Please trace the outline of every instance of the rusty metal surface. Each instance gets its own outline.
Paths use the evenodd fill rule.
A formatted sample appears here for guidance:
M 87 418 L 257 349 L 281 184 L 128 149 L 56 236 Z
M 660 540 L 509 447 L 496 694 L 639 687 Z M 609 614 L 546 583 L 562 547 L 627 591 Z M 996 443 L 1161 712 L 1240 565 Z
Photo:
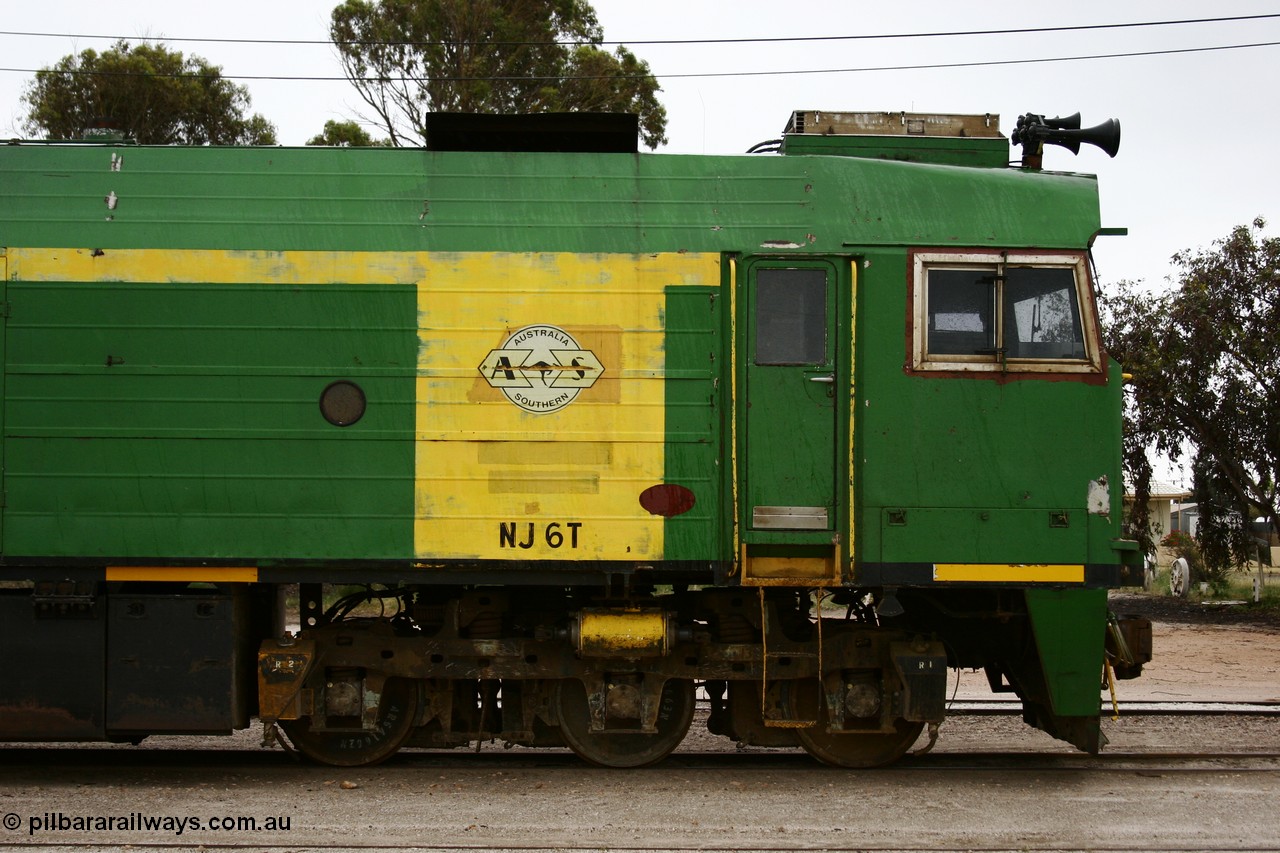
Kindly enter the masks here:
M 96 717 L 82 717 L 63 707 L 54 707 L 38 704 L 34 701 L 0 704 L 0 734 L 6 740 L 20 741 L 29 740 L 63 740 L 70 741 L 103 739 L 104 733 L 100 712 Z
M 109 731 L 122 733 L 199 732 L 228 732 L 249 722 L 241 687 L 244 666 L 238 647 L 244 604 L 239 595 L 200 593 L 115 595 L 108 602 L 106 681 L 106 726 Z
M 577 614 L 575 631 L 578 653 L 587 657 L 619 658 L 633 658 L 663 656 L 669 653 L 675 633 L 674 615 L 668 611 L 650 610 L 646 611 L 604 610 L 583 610 Z
M 44 594 L 41 599 L 28 590 L 0 590 L 0 714 L 0 738 L 7 740 L 95 740 L 105 736 L 103 709 L 104 681 L 103 671 L 105 622 L 100 604 L 86 597 L 87 605 L 64 608 Z
M 315 656 L 315 641 L 309 638 L 290 638 L 282 640 L 268 640 L 263 643 L 258 654 L 258 680 L 259 716 L 267 722 L 283 719 L 296 719 L 304 714 L 302 691 L 303 680 L 309 672 Z
M 1000 137 L 999 117 L 996 113 L 976 114 L 950 114 L 894 112 L 849 112 L 795 111 L 783 133 L 871 135 L 913 135 L 947 137 Z

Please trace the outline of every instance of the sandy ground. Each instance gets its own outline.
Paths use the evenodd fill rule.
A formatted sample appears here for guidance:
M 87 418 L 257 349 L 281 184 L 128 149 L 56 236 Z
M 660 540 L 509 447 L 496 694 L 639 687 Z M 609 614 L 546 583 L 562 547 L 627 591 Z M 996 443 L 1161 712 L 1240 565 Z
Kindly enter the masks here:
M 1170 598 L 1114 594 L 1112 606 L 1118 613 L 1138 612 L 1153 620 L 1153 659 L 1139 679 L 1118 683 L 1121 701 L 1219 700 L 1280 703 L 1280 614 L 1259 614 L 1248 606 L 1192 603 Z
M 1119 613 L 1137 613 L 1153 620 L 1153 660 L 1144 667 L 1141 678 L 1116 682 L 1119 702 L 1198 701 L 1280 703 L 1280 614 L 1259 613 L 1248 606 L 1189 602 L 1179 599 L 1131 594 L 1112 594 L 1112 609 Z M 982 671 L 960 673 L 957 700 L 993 698 Z

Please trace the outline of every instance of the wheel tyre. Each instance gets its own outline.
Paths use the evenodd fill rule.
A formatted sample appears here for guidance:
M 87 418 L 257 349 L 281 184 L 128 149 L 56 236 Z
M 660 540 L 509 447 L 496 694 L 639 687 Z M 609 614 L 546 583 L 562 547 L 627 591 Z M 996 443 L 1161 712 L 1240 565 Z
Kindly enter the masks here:
M 663 687 L 662 703 L 657 722 L 658 732 L 615 734 L 590 731 L 590 715 L 585 685 L 577 679 L 565 679 L 558 684 L 553 698 L 560 720 L 560 732 L 566 743 L 580 758 L 596 765 L 613 768 L 630 768 L 647 766 L 659 762 L 672 752 L 684 738 L 692 721 L 695 702 L 693 682 L 687 679 L 668 679 Z
M 813 727 L 795 729 L 801 744 L 809 754 L 826 764 L 846 768 L 871 768 L 887 765 L 899 759 L 916 742 L 924 727 L 924 723 L 896 719 L 894 732 L 832 733 L 828 731 L 829 717 L 819 682 L 814 679 L 789 683 L 784 694 L 784 710 L 791 719 L 817 719 Z
M 294 720 L 280 720 L 280 726 L 298 751 L 319 763 L 334 766 L 370 766 L 384 761 L 398 750 L 412 733 L 418 706 L 418 694 L 416 682 L 403 679 L 390 679 L 386 683 L 379 707 L 379 726 L 371 731 L 331 732 L 311 732 L 311 717 Z
M 1187 560 L 1180 557 L 1173 562 L 1170 571 L 1170 594 L 1177 597 L 1185 597 L 1190 587 L 1190 568 Z

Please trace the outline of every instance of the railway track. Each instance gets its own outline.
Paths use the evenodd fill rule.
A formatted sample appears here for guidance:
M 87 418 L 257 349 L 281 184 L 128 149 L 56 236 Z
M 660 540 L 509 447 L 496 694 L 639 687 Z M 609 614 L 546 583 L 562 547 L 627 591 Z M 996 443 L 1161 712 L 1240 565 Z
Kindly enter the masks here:
M 1228 715 L 1253 716 L 1280 716 L 1280 701 L 1215 701 L 1164 700 L 1160 701 L 1122 701 L 1118 703 L 1119 716 L 1205 716 Z M 947 717 L 977 716 L 1022 715 L 1021 701 L 1014 698 L 974 698 L 952 700 L 947 706 Z M 705 714 L 710 709 L 709 701 L 699 692 L 696 709 Z M 1100 706 L 1103 717 L 1112 716 L 1113 708 L 1108 702 Z
M 277 752 L 242 748 L 121 751 L 103 747 L 79 748 L 43 745 L 0 749 L 0 767 L 17 768 L 38 766 L 43 770 L 66 771 L 113 767 L 165 771 L 273 772 L 293 769 L 327 777 L 337 775 L 421 773 L 435 770 L 519 773 L 543 771 L 582 771 L 585 764 L 566 748 L 528 750 L 487 747 L 478 753 L 471 750 L 405 750 L 375 768 L 330 768 L 306 763 L 294 764 Z M 1214 773 L 1226 770 L 1245 773 L 1280 773 L 1280 750 L 1270 748 L 1208 751 L 1108 749 L 1095 756 L 1077 752 L 1018 749 L 963 748 L 952 745 L 924 755 L 909 754 L 890 767 L 861 773 L 989 771 L 1032 773 L 1063 771 L 1126 771 L 1141 775 Z M 680 749 L 664 760 L 659 769 L 670 772 L 707 770 L 721 772 L 771 771 L 854 775 L 854 771 L 822 767 L 799 747 L 737 749 L 731 744 L 721 749 Z
M 1131 701 L 1118 703 L 1119 716 L 1205 716 L 1228 715 L 1257 716 L 1280 716 L 1280 702 L 1200 701 L 1169 700 L 1165 701 Z M 1021 703 L 1015 699 L 998 699 L 970 699 L 955 701 L 948 706 L 948 716 L 1005 715 L 1021 715 Z M 1113 709 L 1109 704 L 1103 704 L 1102 709 L 1103 716 L 1109 716 Z
M 153 737 L 140 744 L 88 742 L 58 744 L 0 743 L 0 764 L 25 757 L 80 753 L 96 753 L 111 761 L 144 762 L 163 754 L 180 755 L 192 760 L 199 755 L 233 757 L 253 753 L 268 757 L 279 754 L 278 750 L 264 750 L 261 746 L 260 729 L 256 724 L 229 737 L 213 736 Z M 1171 700 L 1119 702 L 1119 720 L 1142 717 L 1185 718 L 1233 717 L 1249 721 L 1280 716 L 1280 702 L 1204 701 Z M 810 764 L 812 760 L 800 749 L 739 746 L 704 731 L 709 704 L 699 696 L 693 726 L 684 743 L 670 756 L 669 761 L 691 760 L 695 756 L 737 761 L 762 756 L 788 757 L 793 755 Z M 507 758 L 553 764 L 577 762 L 571 753 L 555 748 L 506 747 L 497 742 L 485 742 L 480 750 L 471 745 L 450 750 L 408 749 L 401 752 L 397 760 L 441 759 L 459 765 L 469 761 Z M 970 718 L 1019 718 L 1023 710 L 1017 699 L 960 699 L 948 705 L 949 726 L 944 722 L 941 754 L 958 755 L 947 743 L 955 739 L 955 728 Z M 1139 753 L 1108 747 L 1100 757 L 1159 755 L 1171 758 L 1198 759 L 1235 758 L 1245 754 L 1271 758 L 1278 754 L 1271 751 L 1246 753 L 1233 750 L 1197 752 L 1186 751 Z M 1061 746 L 1062 752 L 1033 751 L 1025 755 L 1053 754 L 1069 759 L 1092 761 L 1097 759 Z M 1112 707 L 1103 706 L 1104 720 L 1111 717 Z M 1012 755 L 1023 754 L 1013 749 L 991 754 Z
M 789 844 L 784 847 L 752 847 L 740 844 L 647 845 L 643 847 L 613 844 L 576 847 L 514 844 L 495 845 L 491 844 L 360 844 L 342 843 L 333 845 L 203 843 L 197 846 L 201 850 L 279 850 L 290 853 L 310 853 L 314 850 L 359 850 L 363 853 L 403 853 L 405 849 L 417 853 L 452 853 L 483 849 L 487 853 L 558 853 L 564 850 L 617 853 L 778 853 L 810 850 L 814 853 L 1023 853 L 1030 848 L 1045 853 L 1073 853 L 1080 849 L 1079 844 L 1064 844 L 1053 847 L 988 847 L 966 844 L 962 847 L 906 847 L 900 844 L 875 845 L 859 844 L 843 847 L 827 844 L 799 845 Z M 1154 847 L 1101 847 L 1091 844 L 1088 849 L 1093 853 L 1275 853 L 1275 848 L 1204 844 L 1184 845 L 1159 844 Z M 101 850 L 118 850 L 117 845 L 88 843 L 67 843 L 30 844 L 23 847 L 70 849 L 91 853 Z M 190 850 L 192 844 L 148 842 L 128 844 L 130 850 Z M 0 850 L 6 845 L 0 840 Z
M 326 845 L 203 842 L 199 844 L 133 842 L 128 845 L 130 851 L 228 851 L 245 850 L 290 853 L 310 853 L 322 851 L 351 850 L 367 853 L 454 853 L 458 851 L 485 851 L 489 853 L 559 853 L 563 851 L 580 851 L 594 853 L 708 853 L 801 853 L 808 851 L 815 853 L 1027 853 L 1030 849 L 1042 853 L 1077 853 L 1082 845 L 1066 844 L 1049 847 L 976 846 L 912 847 L 895 844 L 880 846 L 865 845 L 837 846 L 827 844 L 774 846 L 714 845 L 707 844 L 638 846 L 596 845 L 573 846 L 569 845 L 541 846 L 479 844 L 442 845 L 425 845 L 414 843 L 398 845 L 362 845 L 343 842 Z M 1091 853 L 1275 853 L 1275 846 L 1239 847 L 1226 845 L 1218 846 L 1193 843 L 1184 845 L 1122 846 L 1087 845 Z M 120 850 L 118 845 L 87 842 L 24 843 L 22 849 L 44 849 L 71 850 L 93 853 Z M 0 841 L 0 849 L 10 846 Z

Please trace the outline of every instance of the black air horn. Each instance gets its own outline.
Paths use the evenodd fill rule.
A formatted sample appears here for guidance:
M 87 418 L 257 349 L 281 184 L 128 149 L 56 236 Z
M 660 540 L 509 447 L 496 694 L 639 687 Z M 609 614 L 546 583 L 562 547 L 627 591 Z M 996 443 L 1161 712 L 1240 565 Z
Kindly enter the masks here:
M 1028 114 L 1019 116 L 1012 138 L 1013 144 L 1023 146 L 1023 165 L 1029 168 L 1039 168 L 1044 143 L 1061 146 L 1078 155 L 1081 142 L 1097 146 L 1111 157 L 1115 157 L 1120 146 L 1121 128 L 1119 121 L 1112 119 L 1090 128 L 1080 129 L 1080 114 L 1076 113 L 1071 116 L 1047 119 L 1040 115 Z

